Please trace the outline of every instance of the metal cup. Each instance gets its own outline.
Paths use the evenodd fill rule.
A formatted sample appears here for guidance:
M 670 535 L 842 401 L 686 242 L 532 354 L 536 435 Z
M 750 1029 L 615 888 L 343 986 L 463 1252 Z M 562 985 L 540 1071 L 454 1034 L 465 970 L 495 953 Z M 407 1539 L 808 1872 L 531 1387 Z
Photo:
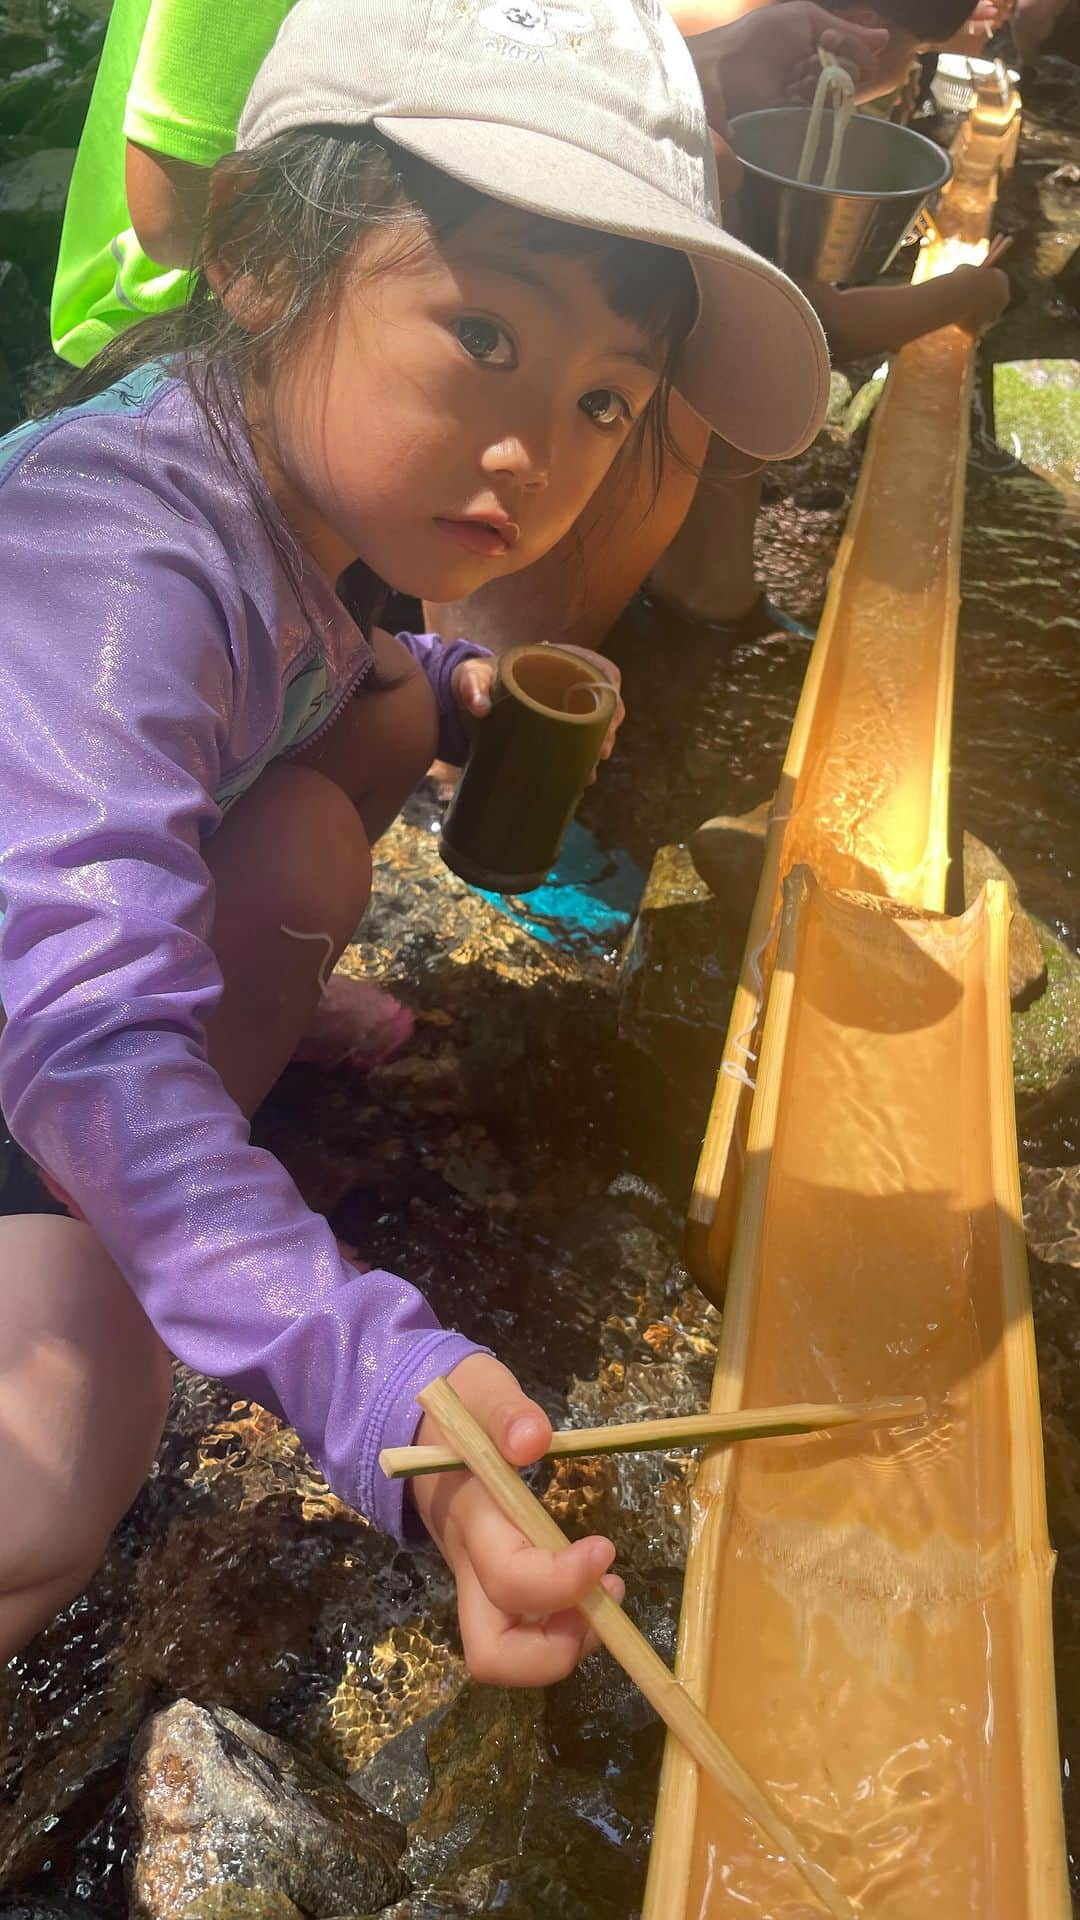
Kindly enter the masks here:
M 557 861 L 564 837 L 615 714 L 617 694 L 613 685 L 579 656 L 550 645 L 512 647 L 498 661 L 490 714 L 474 724 L 472 751 L 443 824 L 440 851 L 445 864 L 469 883 L 494 892 L 520 894 L 539 887 Z
M 796 278 L 841 283 L 872 280 L 888 266 L 925 206 L 951 176 L 949 155 L 922 135 L 872 116 L 855 114 L 848 125 L 836 187 L 796 182 L 810 111 L 806 106 L 762 110 L 736 117 L 730 124 L 730 144 L 744 166 L 738 201 L 741 238 Z M 833 115 L 831 109 L 824 112 L 818 154 L 830 151 Z

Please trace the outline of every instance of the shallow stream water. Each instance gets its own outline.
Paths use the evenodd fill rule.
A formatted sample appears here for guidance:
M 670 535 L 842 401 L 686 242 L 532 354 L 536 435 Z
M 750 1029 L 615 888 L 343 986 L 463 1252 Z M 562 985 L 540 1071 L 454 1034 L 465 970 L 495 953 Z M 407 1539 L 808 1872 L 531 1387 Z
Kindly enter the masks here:
M 154 1476 L 124 1525 L 97 1580 L 0 1678 L 0 1882 L 8 1899 L 75 1899 L 100 1916 L 123 1914 L 124 1770 L 129 1742 L 145 1712 L 180 1693 L 229 1706 L 316 1750 L 353 1778 L 383 1749 L 383 1801 L 412 1815 L 429 1781 L 386 1742 L 432 1712 L 445 1711 L 427 1742 L 433 1785 L 405 1862 L 417 1886 L 434 1890 L 415 1915 L 498 1914 L 505 1920 L 634 1920 L 640 1909 L 661 1740 L 655 1719 L 603 1656 L 543 1697 L 464 1688 L 447 1581 L 435 1559 L 395 1549 L 338 1506 L 276 1423 L 207 1383 L 184 1376 Z M 260 1119 L 260 1137 L 283 1155 L 309 1197 L 366 1256 L 400 1268 L 427 1290 L 439 1311 L 493 1346 L 564 1424 L 700 1407 L 708 1392 L 718 1322 L 680 1266 L 681 1222 L 704 1115 L 700 1094 L 618 1036 L 618 956 L 568 954 L 536 942 L 444 873 L 426 807 L 384 844 L 376 906 L 352 960 L 397 982 L 421 1012 L 416 1047 L 366 1081 L 293 1069 Z M 1080 624 L 1080 488 L 1019 434 L 1003 450 L 977 437 L 969 484 L 952 789 L 953 815 L 1008 861 L 1027 906 L 1078 948 Z M 781 636 L 720 652 L 713 637 L 637 605 L 617 634 L 630 712 L 620 751 L 588 804 L 591 827 L 647 865 L 656 844 L 683 839 L 706 813 L 743 811 L 767 797 L 779 767 L 807 657 L 806 643 Z M 1019 167 L 1001 202 L 1021 294 L 984 360 L 1077 359 L 1080 324 L 1053 280 L 1080 241 L 1080 74 L 1056 62 L 1031 92 Z M 1060 1724 L 1071 1846 L 1080 1854 L 1080 1493 L 1080 1312 L 1074 1264 L 1032 1262 L 1045 1414 L 1051 1530 L 1059 1553 L 1056 1599 Z M 651 1456 L 565 1466 L 554 1476 L 553 1510 L 571 1529 L 598 1525 L 615 1536 L 631 1609 L 666 1657 L 673 1649 L 684 1543 L 685 1481 L 673 1461 Z M 802 617 L 815 617 L 858 467 L 859 447 L 835 436 L 771 479 L 761 526 L 760 562 L 771 596 Z M 1080 1163 L 1080 1082 L 1020 1106 L 1022 1160 L 1057 1169 Z M 716 992 L 720 1004 L 743 933 L 737 924 L 717 933 Z M 27 1204 L 29 1175 L 12 1156 L 3 1161 L 7 1211 Z

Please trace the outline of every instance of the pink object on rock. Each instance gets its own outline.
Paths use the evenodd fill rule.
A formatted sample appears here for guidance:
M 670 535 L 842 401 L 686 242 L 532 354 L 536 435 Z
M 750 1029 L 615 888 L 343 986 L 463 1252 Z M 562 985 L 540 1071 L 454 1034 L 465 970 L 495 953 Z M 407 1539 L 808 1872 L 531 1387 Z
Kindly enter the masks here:
M 337 972 L 330 979 L 310 1025 L 294 1054 L 294 1060 L 330 1068 L 348 1065 L 361 1072 L 388 1061 L 401 1051 L 411 1038 L 415 1022 L 413 1013 L 384 988 L 374 983 Z

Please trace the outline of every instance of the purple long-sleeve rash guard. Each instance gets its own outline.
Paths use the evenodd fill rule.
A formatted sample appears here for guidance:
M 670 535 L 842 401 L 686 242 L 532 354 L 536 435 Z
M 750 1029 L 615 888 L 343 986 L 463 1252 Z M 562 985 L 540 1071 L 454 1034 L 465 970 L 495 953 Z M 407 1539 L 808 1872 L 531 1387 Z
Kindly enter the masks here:
M 251 1145 L 248 1124 L 207 1061 L 203 1021 L 221 996 L 221 975 L 210 943 L 213 897 L 202 849 L 230 803 L 277 753 L 310 741 L 332 719 L 371 667 L 371 648 L 326 579 L 297 553 L 286 569 L 269 530 L 288 540 L 245 442 L 242 480 L 207 433 L 184 382 L 150 369 L 78 408 L 19 429 L 0 444 L 0 553 L 3 581 L 0 645 L 0 995 L 7 1022 L 0 1041 L 0 1102 L 15 1138 L 76 1200 L 174 1355 L 285 1416 L 343 1499 L 390 1531 L 402 1531 L 402 1491 L 377 1470 L 378 1449 L 412 1439 L 419 1389 L 479 1348 L 441 1327 L 418 1291 L 386 1270 L 359 1273 L 342 1259 L 328 1223 L 308 1209 L 279 1161 Z M 402 635 L 429 678 L 440 714 L 440 754 L 458 760 L 464 748 L 449 686 L 455 664 L 482 649 Z

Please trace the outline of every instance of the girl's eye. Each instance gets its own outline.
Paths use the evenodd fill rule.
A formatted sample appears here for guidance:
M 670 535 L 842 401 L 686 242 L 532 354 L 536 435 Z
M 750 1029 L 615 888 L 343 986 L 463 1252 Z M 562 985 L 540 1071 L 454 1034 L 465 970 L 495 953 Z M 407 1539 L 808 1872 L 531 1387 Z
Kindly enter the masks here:
M 503 368 L 516 366 L 516 350 L 513 342 L 506 330 L 494 321 L 478 316 L 468 316 L 454 322 L 454 331 L 459 342 L 470 357 L 487 365 Z
M 632 418 L 629 406 L 622 396 L 609 389 L 595 389 L 583 395 L 578 405 L 597 426 L 608 428 L 630 422 Z

